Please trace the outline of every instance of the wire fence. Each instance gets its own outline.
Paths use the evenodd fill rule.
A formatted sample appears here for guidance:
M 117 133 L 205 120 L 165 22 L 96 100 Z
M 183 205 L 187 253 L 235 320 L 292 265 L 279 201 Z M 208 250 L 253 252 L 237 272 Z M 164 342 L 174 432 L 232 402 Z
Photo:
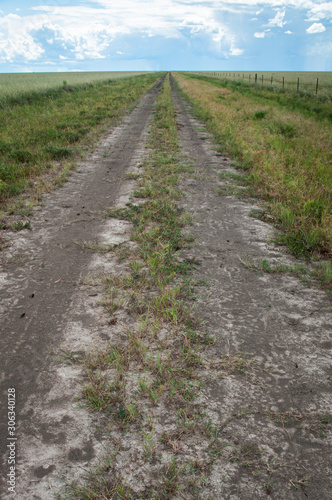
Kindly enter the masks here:
M 268 87 L 275 89 L 282 89 L 299 93 L 305 93 L 319 95 L 325 95 L 332 98 L 332 72 L 323 72 L 319 74 L 311 72 L 291 72 L 287 73 L 277 72 L 272 73 L 266 72 L 257 73 L 255 72 L 233 72 L 195 71 L 191 73 L 246 83 L 253 86 Z

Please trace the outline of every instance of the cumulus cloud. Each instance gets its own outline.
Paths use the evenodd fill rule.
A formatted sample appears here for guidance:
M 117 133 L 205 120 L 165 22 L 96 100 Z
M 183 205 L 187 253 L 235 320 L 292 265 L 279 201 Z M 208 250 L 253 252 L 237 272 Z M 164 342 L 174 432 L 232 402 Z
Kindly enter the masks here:
M 17 16 L 16 22 L 8 15 L 3 37 L 6 41 L 0 47 L 0 57 L 7 60 L 12 60 L 16 53 L 27 59 L 36 59 L 50 49 L 50 45 L 62 46 L 63 55 L 81 61 L 85 59 L 102 59 L 110 49 L 112 42 L 125 36 L 160 37 L 164 39 L 203 39 L 213 53 L 227 55 L 240 55 L 244 51 L 236 44 L 236 36 L 217 14 L 216 9 L 232 9 L 230 5 L 222 4 L 216 0 L 206 2 L 199 0 L 147 0 L 139 2 L 135 0 L 122 0 L 118 2 L 103 0 L 95 0 L 94 4 L 83 4 L 78 7 L 69 4 L 56 6 L 42 5 L 32 7 L 33 15 L 22 17 Z M 21 34 L 21 38 L 11 36 L 13 31 Z M 48 32 L 47 40 L 42 36 L 44 32 Z M 25 46 L 21 44 L 26 40 Z
M 317 4 L 315 2 L 310 8 L 308 14 L 308 20 L 311 21 L 319 21 L 325 19 L 331 19 L 332 17 L 332 3 L 331 1 L 329 2 L 325 2 Z
M 305 31 L 309 34 L 312 34 L 321 33 L 325 31 L 327 31 L 326 30 L 325 26 L 321 23 L 314 23 Z
M 256 27 L 255 38 L 265 38 L 269 32 L 267 28 L 278 31 L 287 24 L 286 15 L 297 10 L 311 21 L 307 33 L 321 33 L 326 30 L 321 21 L 332 19 L 332 1 L 318 0 L 147 0 L 66 0 L 51 2 L 31 0 L 35 6 L 29 9 L 30 15 L 26 14 L 27 10 L 8 15 L 0 13 L 0 61 L 19 61 L 59 60 L 60 55 L 70 61 L 101 60 L 106 57 L 121 56 L 123 51 L 126 59 L 135 61 L 139 56 L 140 47 L 146 47 L 145 59 L 149 57 L 148 50 L 156 52 L 155 59 L 159 57 L 157 49 L 168 47 L 181 47 L 206 57 L 237 57 L 244 53 L 243 47 L 252 33 L 247 27 L 250 19 L 254 22 L 261 21 L 261 27 Z M 289 30 L 284 34 L 292 34 Z
M 28 61 L 36 60 L 40 58 L 44 52 L 43 48 L 37 43 L 31 34 L 29 28 L 24 20 L 16 14 L 10 14 L 1 18 L 0 19 L 0 61 L 5 62 L 11 62 L 18 58 L 23 58 Z
M 293 34 L 293 32 L 289 30 L 288 30 L 284 32 L 286 33 L 284 34 L 290 34 L 288 35 Z

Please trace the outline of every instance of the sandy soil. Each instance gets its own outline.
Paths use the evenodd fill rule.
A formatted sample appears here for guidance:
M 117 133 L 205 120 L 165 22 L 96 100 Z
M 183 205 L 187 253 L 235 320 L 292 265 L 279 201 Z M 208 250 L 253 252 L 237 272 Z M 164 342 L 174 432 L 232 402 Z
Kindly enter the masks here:
M 202 126 L 191 117 L 189 107 L 173 88 L 182 154 L 195 165 L 195 176 L 182 178 L 181 188 L 185 195 L 181 204 L 193 218 L 193 225 L 185 230 L 195 238 L 195 244 L 181 255 L 198 261 L 193 277 L 201 284 L 197 287 L 196 316 L 202 318 L 205 331 L 215 336 L 217 342 L 204 352 L 205 361 L 218 367 L 221 359 L 244 359 L 243 368 L 215 376 L 204 384 L 203 393 L 214 428 L 218 431 L 218 448 L 223 450 L 214 463 L 197 497 L 186 491 L 174 494 L 174 499 L 187 498 L 239 500 L 269 498 L 288 500 L 307 498 L 325 500 L 331 498 L 332 480 L 331 439 L 332 400 L 331 395 L 331 302 L 323 291 L 309 287 L 290 275 L 256 273 L 242 264 L 247 260 L 266 259 L 292 261 L 269 241 L 275 230 L 266 223 L 249 216 L 255 202 L 217 194 L 219 171 L 234 171 L 231 159 L 216 154 L 211 139 Z M 121 273 L 125 265 L 110 255 L 90 252 L 91 243 L 108 244 L 129 241 L 130 223 L 103 218 L 104 210 L 110 206 L 123 206 L 131 197 L 135 182 L 123 180 L 126 170 L 136 171 L 143 155 L 151 116 L 159 85 L 150 91 L 131 115 L 103 141 L 63 187 L 45 198 L 42 206 L 36 208 L 31 223 L 32 230 L 8 235 L 10 246 L 2 252 L 1 292 L 1 392 L 6 403 L 8 387 L 14 387 L 17 395 L 17 499 L 51 499 L 70 482 L 98 463 L 110 448 L 109 434 L 103 415 L 89 413 L 75 401 L 82 383 L 82 368 L 78 365 L 65 363 L 65 353 L 58 361 L 59 353 L 70 351 L 79 354 L 94 346 L 100 346 L 115 335 L 121 338 L 122 331 L 133 319 L 124 315 L 116 325 L 109 325 L 109 318 L 100 304 L 101 290 L 97 278 L 106 273 Z M 117 467 L 128 470 L 128 486 L 137 492 L 135 498 L 144 498 L 144 488 L 150 486 L 149 469 L 143 467 L 140 475 L 140 452 L 131 435 L 125 435 Z M 0 424 L 2 464 L 0 498 L 11 498 L 6 489 L 7 460 L 7 408 L 2 404 Z M 205 448 L 198 440 L 193 448 L 179 447 L 179 460 L 194 452 L 198 460 L 205 460 Z

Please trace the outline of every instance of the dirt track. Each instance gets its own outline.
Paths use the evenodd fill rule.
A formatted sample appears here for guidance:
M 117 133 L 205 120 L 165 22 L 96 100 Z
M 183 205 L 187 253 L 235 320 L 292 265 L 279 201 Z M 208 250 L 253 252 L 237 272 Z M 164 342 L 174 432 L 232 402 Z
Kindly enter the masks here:
M 216 155 L 207 134 L 191 116 L 174 88 L 174 94 L 181 147 L 196 165 L 196 177 L 182 180 L 181 188 L 186 194 L 181 204 L 193 217 L 194 225 L 187 230 L 195 237 L 195 246 L 182 254 L 199 262 L 193 276 L 208 283 L 198 287 L 197 316 L 204 320 L 206 330 L 217 338 L 216 344 L 205 353 L 206 359 L 212 363 L 224 356 L 246 353 L 249 360 L 255 360 L 249 378 L 236 373 L 211 380 L 204 388 L 204 395 L 212 410 L 213 425 L 220 430 L 220 441 L 227 451 L 214 464 L 208 482 L 199 498 L 256 499 L 265 498 L 270 489 L 263 484 L 271 482 L 271 498 L 288 500 L 303 498 L 327 500 L 331 495 L 331 429 L 318 419 L 323 415 L 332 416 L 331 385 L 331 304 L 324 292 L 308 288 L 291 276 L 254 273 L 242 264 L 245 259 L 279 259 L 283 253 L 267 242 L 274 231 L 268 224 L 248 216 L 254 205 L 229 197 L 221 197 L 215 193 L 220 169 L 232 171 L 231 160 Z M 57 362 L 54 354 L 61 347 L 78 353 L 109 338 L 111 329 L 93 285 L 93 275 L 114 270 L 114 262 L 85 249 L 84 242 L 116 243 L 128 239 L 128 223 L 104 220 L 103 213 L 108 206 L 128 202 L 134 182 L 124 181 L 124 172 L 140 162 L 158 85 L 143 100 L 130 117 L 97 147 L 93 155 L 83 163 L 65 186 L 45 198 L 43 206 L 36 209 L 31 224 L 32 230 L 10 236 L 10 246 L 2 255 L 1 293 L 2 333 L 1 339 L 2 393 L 4 399 L 9 387 L 15 387 L 18 400 L 18 460 L 17 499 L 51 499 L 64 483 L 82 475 L 82 469 L 98 463 L 108 445 L 107 434 L 99 417 L 77 407 L 73 401 L 80 383 L 80 368 Z M 1 425 L 2 479 L 7 474 L 6 453 L 7 424 L 6 409 L 2 404 Z M 265 463 L 260 476 L 255 475 L 255 468 L 242 465 L 246 460 L 253 464 L 260 459 Z M 89 287 L 83 286 L 82 280 L 90 275 Z M 203 458 L 203 450 L 197 445 L 197 457 Z M 1 498 L 9 498 L 2 484 Z

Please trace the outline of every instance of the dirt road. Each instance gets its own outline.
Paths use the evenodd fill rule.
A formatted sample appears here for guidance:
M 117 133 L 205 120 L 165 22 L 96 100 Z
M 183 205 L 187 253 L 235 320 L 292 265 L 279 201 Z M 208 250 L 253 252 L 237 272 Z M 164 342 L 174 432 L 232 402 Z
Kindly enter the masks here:
M 217 194 L 216 188 L 224 182 L 217 177 L 220 171 L 235 172 L 230 159 L 216 154 L 209 135 L 190 115 L 190 109 L 173 86 L 173 92 L 182 153 L 195 165 L 195 175 L 182 177 L 181 188 L 185 195 L 180 203 L 193 218 L 193 225 L 185 230 L 195 238 L 194 246 L 182 252 L 182 258 L 194 259 L 197 265 L 193 275 L 197 282 L 196 315 L 202 319 L 205 330 L 217 339 L 204 353 L 205 363 L 222 367 L 219 374 L 204 383 L 203 393 L 212 427 L 218 433 L 213 442 L 218 452 L 197 495 L 185 487 L 167 498 L 259 499 L 267 497 L 286 500 L 307 498 L 324 500 L 330 498 L 332 486 L 331 435 L 331 303 L 323 291 L 311 288 L 288 274 L 265 274 L 250 269 L 243 264 L 261 259 L 289 261 L 269 240 L 275 231 L 268 224 L 249 216 L 255 203 Z M 10 247 L 2 254 L 1 293 L 1 392 L 4 403 L 1 407 L 2 499 L 11 498 L 6 483 L 8 450 L 7 411 L 6 407 L 8 388 L 15 388 L 17 400 L 17 468 L 16 499 L 50 499 L 67 484 L 98 463 L 109 447 L 109 431 L 104 415 L 89 413 L 74 402 L 82 380 L 81 367 L 65 363 L 66 351 L 79 353 L 108 340 L 116 331 L 120 335 L 126 324 L 111 325 L 100 302 L 99 287 L 94 288 L 93 276 L 121 270 L 122 264 L 91 251 L 94 242 L 105 245 L 129 240 L 129 222 L 104 219 L 104 210 L 110 206 L 123 206 L 130 198 L 135 182 L 123 180 L 126 169 L 135 169 L 142 156 L 159 83 L 145 97 L 133 113 L 98 146 L 65 186 L 45 198 L 43 206 L 36 209 L 31 222 L 32 230 L 10 235 Z M 122 452 L 117 467 L 128 472 L 127 486 L 132 488 L 133 498 L 144 498 L 145 486 L 150 486 L 155 470 L 142 463 L 134 434 L 122 436 Z M 199 436 L 189 443 L 182 443 L 177 452 L 181 462 L 193 457 L 203 470 L 210 450 L 209 435 Z M 57 361 L 61 347 L 62 359 Z

